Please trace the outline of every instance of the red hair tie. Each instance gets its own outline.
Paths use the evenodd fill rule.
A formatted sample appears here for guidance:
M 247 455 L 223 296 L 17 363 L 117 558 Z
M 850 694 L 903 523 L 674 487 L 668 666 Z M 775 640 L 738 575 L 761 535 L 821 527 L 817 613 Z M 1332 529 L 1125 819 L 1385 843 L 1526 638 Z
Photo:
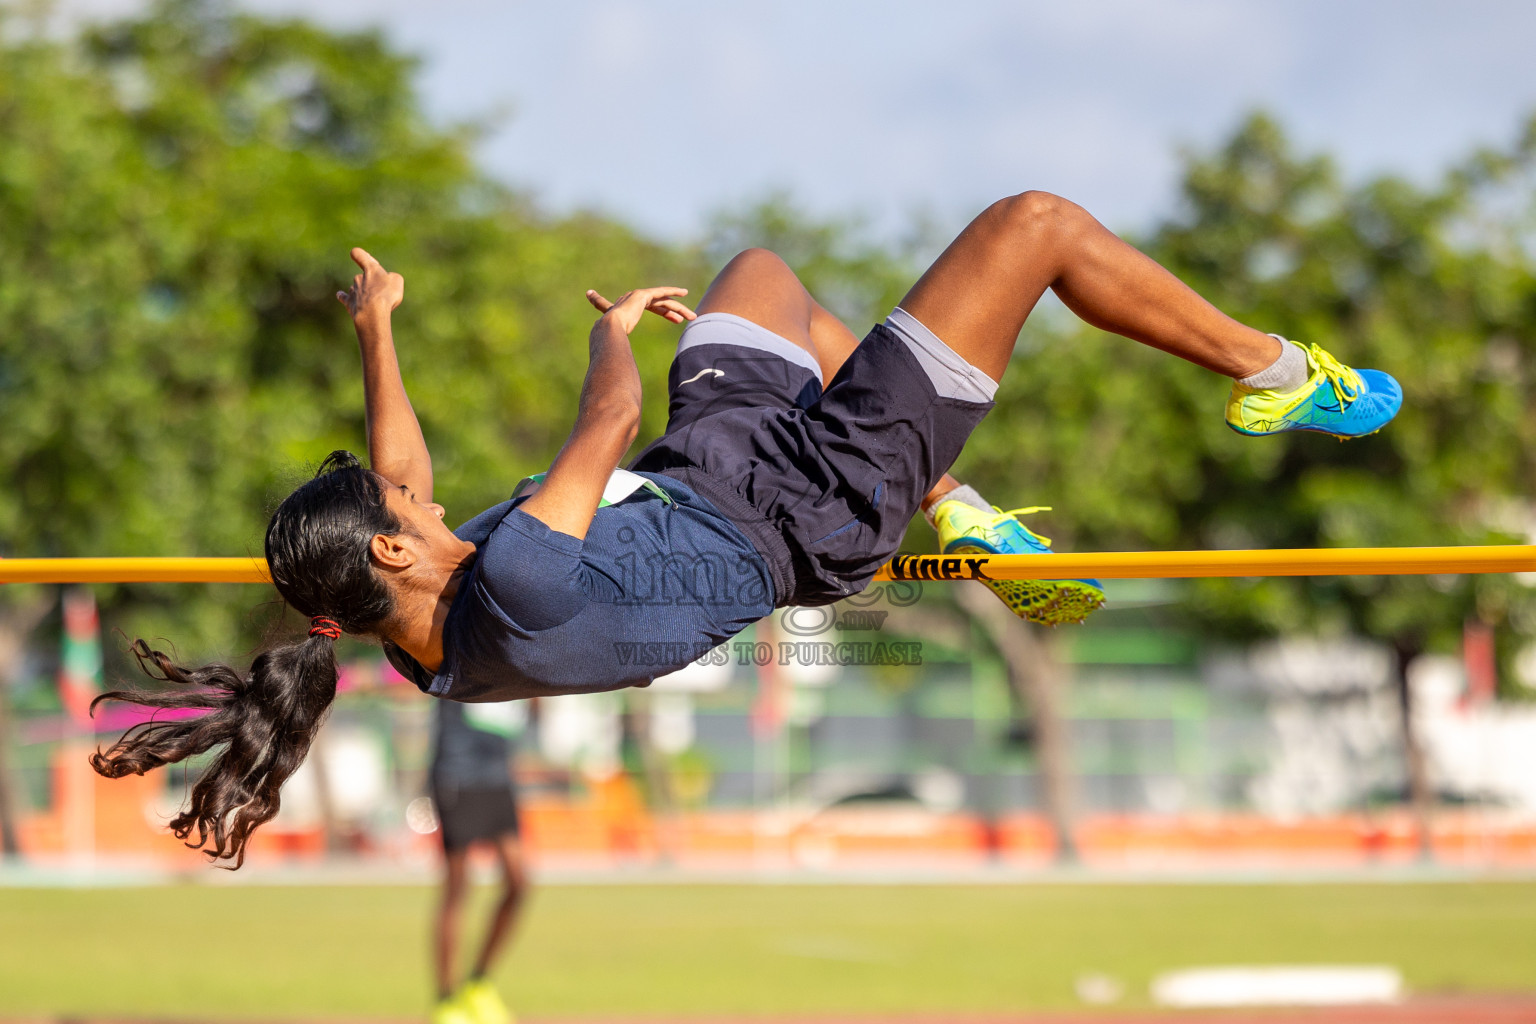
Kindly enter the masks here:
M 311 618 L 311 623 L 308 636 L 312 637 L 322 635 L 334 640 L 339 639 L 343 632 L 341 626 L 333 619 L 323 616 L 315 616 Z

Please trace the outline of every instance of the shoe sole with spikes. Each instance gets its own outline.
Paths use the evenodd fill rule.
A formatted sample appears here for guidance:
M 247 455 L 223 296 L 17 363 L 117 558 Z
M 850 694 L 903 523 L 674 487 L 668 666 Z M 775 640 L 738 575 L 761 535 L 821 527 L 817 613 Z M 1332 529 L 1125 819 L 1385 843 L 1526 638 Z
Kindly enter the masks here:
M 981 580 L 1017 615 L 1026 620 L 1049 626 L 1080 623 L 1105 603 L 1102 589 L 1082 580 Z M 996 554 L 983 547 L 961 544 L 947 550 L 959 553 Z

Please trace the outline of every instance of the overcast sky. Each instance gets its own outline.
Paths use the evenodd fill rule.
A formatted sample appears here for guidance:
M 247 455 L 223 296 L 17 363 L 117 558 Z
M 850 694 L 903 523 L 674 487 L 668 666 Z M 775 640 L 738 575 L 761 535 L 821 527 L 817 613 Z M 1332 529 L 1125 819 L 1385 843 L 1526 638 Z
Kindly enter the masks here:
M 1120 229 L 1142 227 L 1174 208 L 1178 146 L 1210 146 L 1255 106 L 1276 112 L 1303 148 L 1332 151 L 1354 177 L 1391 170 L 1426 179 L 1477 143 L 1506 144 L 1536 103 L 1536 3 L 1529 0 L 1062 0 L 1058 2 L 855 0 L 704 0 L 556 0 L 539 3 L 481 0 L 244 0 L 246 9 L 312 16 L 340 28 L 380 23 L 398 44 L 424 57 L 422 84 L 431 112 L 448 120 L 510 111 L 482 149 L 485 167 L 537 195 L 551 208 L 600 207 L 660 235 L 687 236 L 715 209 L 785 187 L 818 212 L 861 211 L 890 226 L 916 208 L 955 224 L 995 197 L 1041 187 L 1074 198 Z M 135 7 L 133 0 L 74 0 L 70 9 L 117 12 Z

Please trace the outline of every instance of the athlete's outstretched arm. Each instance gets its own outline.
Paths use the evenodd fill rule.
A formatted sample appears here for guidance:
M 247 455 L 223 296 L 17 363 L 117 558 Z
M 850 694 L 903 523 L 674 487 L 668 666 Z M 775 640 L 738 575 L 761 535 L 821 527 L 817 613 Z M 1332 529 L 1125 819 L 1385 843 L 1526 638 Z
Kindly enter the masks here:
M 365 249 L 353 248 L 350 255 L 361 269 L 350 289 L 336 294 L 352 315 L 362 357 L 369 455 L 372 469 L 394 484 L 407 487 L 417 502 L 430 503 L 433 486 L 431 458 L 402 381 L 392 336 L 391 313 L 403 301 L 404 281 L 400 274 L 388 272 Z
M 647 308 L 675 323 L 694 318 L 693 312 L 673 299 L 688 292 L 672 286 L 633 290 L 612 304 L 591 290 L 586 297 L 604 314 L 592 328 L 589 343 L 589 367 L 580 397 L 576 423 L 538 491 L 521 506 L 524 511 L 556 531 L 582 540 L 590 525 L 607 482 L 638 433 L 642 396 L 640 378 L 628 337 Z

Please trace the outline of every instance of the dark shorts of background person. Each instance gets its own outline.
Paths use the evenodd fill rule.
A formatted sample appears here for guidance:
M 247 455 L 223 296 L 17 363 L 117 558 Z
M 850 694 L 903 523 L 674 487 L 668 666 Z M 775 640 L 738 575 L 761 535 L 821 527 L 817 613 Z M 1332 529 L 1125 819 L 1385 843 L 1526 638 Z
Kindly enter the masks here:
M 511 769 L 512 743 L 506 730 L 488 727 L 472 718 L 473 712 L 466 705 L 452 701 L 438 701 L 433 704 L 433 746 L 429 774 L 430 791 L 439 821 L 439 835 L 446 852 L 465 850 L 473 842 L 520 834 L 520 825 L 514 780 Z
M 730 518 L 757 547 L 773 575 L 779 606 L 828 604 L 861 590 L 896 552 L 924 496 L 951 466 L 974 428 L 991 408 L 996 385 L 900 308 L 867 335 L 823 391 L 820 369 L 807 351 L 750 321 L 726 313 L 705 314 L 687 325 L 669 375 L 669 421 L 665 434 L 641 453 L 631 468 L 678 478 Z
M 520 834 L 520 819 L 515 789 L 510 780 L 504 784 L 493 786 L 478 785 L 469 787 L 436 784 L 432 785 L 432 797 L 439 821 L 439 833 L 445 852 L 465 851 L 473 842 L 494 841 L 504 836 Z

